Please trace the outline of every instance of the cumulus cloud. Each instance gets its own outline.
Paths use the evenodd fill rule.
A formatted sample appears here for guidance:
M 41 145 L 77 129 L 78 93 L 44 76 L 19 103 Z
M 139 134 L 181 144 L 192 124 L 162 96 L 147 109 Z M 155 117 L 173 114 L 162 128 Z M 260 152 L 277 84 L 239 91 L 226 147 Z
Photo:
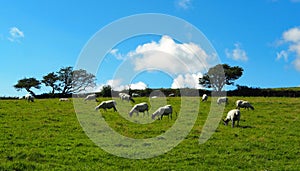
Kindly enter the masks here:
M 181 88 L 198 88 L 198 80 L 202 73 L 206 72 L 212 66 L 216 64 L 217 58 L 217 54 L 209 54 L 197 44 L 191 42 L 187 43 L 182 43 L 174 41 L 171 37 L 165 35 L 158 41 L 154 41 L 137 46 L 135 49 L 129 52 L 125 55 L 121 55 L 123 60 L 122 68 L 120 68 L 116 78 L 123 78 L 125 83 L 129 81 L 128 75 L 136 75 L 136 73 L 158 71 L 165 73 L 173 78 L 173 83 L 172 87 Z M 120 57 L 118 56 L 119 52 L 117 49 L 113 49 L 110 53 L 120 60 Z M 145 84 L 139 84 L 138 83 L 139 87 L 146 88 Z M 123 86 L 122 89 L 126 88 L 126 86 Z M 123 85 L 120 82 L 119 85 Z M 115 86 L 116 88 L 121 86 Z
M 282 37 L 281 41 L 280 39 L 280 43 L 281 45 L 285 45 L 288 47 L 285 49 L 280 51 L 279 54 L 277 51 L 277 55 L 276 59 L 279 59 L 284 58 L 284 59 L 287 63 L 288 61 L 289 56 L 294 55 L 295 55 L 295 58 L 293 62 L 292 60 L 292 63 L 296 69 L 300 71 L 300 27 L 295 27 L 283 32 Z
M 245 50 L 242 49 L 240 44 L 239 43 L 235 43 L 234 46 L 236 47 L 232 50 L 226 49 L 225 52 L 227 57 L 232 59 L 236 61 L 247 61 L 248 59 L 248 57 Z
M 134 90 L 143 90 L 147 88 L 147 86 L 144 82 L 140 81 L 135 83 L 127 84 L 128 85 L 123 84 L 123 83 L 122 79 L 111 79 L 113 80 L 108 80 L 105 84 L 101 84 L 96 87 L 95 91 L 101 91 L 103 87 L 108 85 L 111 86 L 112 89 L 116 91 L 128 90 L 130 88 Z
M 10 37 L 8 37 L 8 40 L 12 41 L 10 42 L 18 41 L 22 38 L 26 37 L 25 36 L 23 32 L 24 31 L 22 31 L 16 27 L 12 27 L 11 29 L 10 27 L 9 35 L 10 33 Z
M 192 88 L 203 88 L 203 87 L 199 85 L 199 78 L 203 76 L 203 74 L 199 73 L 192 74 L 188 73 L 186 74 L 181 74 L 176 77 L 173 81 L 172 86 L 171 84 L 171 88 L 177 89 L 178 88 L 187 88 L 185 87 Z
M 202 48 L 197 45 L 193 43 L 176 43 L 173 39 L 168 36 L 162 36 L 159 42 L 153 42 L 144 44 L 139 46 L 133 51 L 129 53 L 129 57 L 130 57 L 134 65 L 134 69 L 137 71 L 150 70 L 152 69 L 159 70 L 172 74 L 189 73 L 196 73 L 200 71 L 203 71 L 210 67 L 209 61 L 215 57 L 214 54 L 208 55 Z
M 178 0 L 177 3 L 178 7 L 179 7 L 185 10 L 189 9 L 191 6 L 191 0 Z

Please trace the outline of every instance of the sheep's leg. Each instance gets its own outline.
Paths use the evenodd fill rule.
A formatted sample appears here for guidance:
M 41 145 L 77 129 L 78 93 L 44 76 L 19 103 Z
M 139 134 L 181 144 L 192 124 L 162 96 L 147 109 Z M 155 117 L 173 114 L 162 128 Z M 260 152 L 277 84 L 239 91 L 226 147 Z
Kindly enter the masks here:
M 239 120 L 237 120 L 237 128 L 239 125 Z
M 117 112 L 117 110 L 115 106 L 113 106 L 114 112 Z
M 234 128 L 234 123 L 235 121 L 233 119 L 232 124 L 232 128 Z

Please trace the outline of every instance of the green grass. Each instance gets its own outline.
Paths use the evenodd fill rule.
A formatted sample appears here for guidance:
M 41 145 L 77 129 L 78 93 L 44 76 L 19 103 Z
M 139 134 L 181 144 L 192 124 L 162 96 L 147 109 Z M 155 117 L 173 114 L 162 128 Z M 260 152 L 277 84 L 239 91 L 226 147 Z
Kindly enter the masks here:
M 250 101 L 255 108 L 255 111 L 241 109 L 241 118 L 240 127 L 234 128 L 223 125 L 221 121 L 216 131 L 208 141 L 203 144 L 199 144 L 199 137 L 210 108 L 210 101 L 201 104 L 197 120 L 190 133 L 178 146 L 164 154 L 154 158 L 134 160 L 115 156 L 106 152 L 93 143 L 84 132 L 78 121 L 72 102 L 60 102 L 56 99 L 37 100 L 33 103 L 29 103 L 23 100 L 0 100 L 0 170 L 300 170 L 300 123 L 299 119 L 300 109 L 300 98 L 284 98 L 244 97 L 243 99 Z M 118 132 L 125 136 L 140 139 L 154 137 L 163 133 L 173 126 L 177 117 L 174 113 L 173 120 L 168 120 L 166 116 L 163 120 L 145 124 L 139 124 L 135 122 L 149 122 L 147 115 L 133 116 L 130 121 L 126 120 L 128 107 L 117 109 L 122 112 L 122 117 L 110 109 L 106 112 L 100 111 L 108 124 Z M 172 104 L 177 113 L 180 108 L 181 98 L 175 97 L 156 103 L 152 102 L 153 108 L 164 103 Z M 226 107 L 222 117 L 231 109 L 235 108 L 234 102 L 241 97 L 229 97 L 230 102 Z M 148 101 L 148 98 L 136 98 L 136 102 Z M 95 102 L 88 102 L 94 108 Z M 117 100 L 118 104 L 123 103 Z M 101 101 L 106 99 L 98 99 Z M 154 109 L 149 111 L 152 113 Z

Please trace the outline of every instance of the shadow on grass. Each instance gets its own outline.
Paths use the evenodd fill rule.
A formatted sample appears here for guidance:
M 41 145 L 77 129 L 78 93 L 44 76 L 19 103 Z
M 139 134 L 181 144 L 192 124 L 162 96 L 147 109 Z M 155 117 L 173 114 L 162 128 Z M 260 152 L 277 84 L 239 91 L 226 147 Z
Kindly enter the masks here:
M 238 128 L 246 129 L 247 128 L 255 128 L 255 127 L 247 125 L 245 126 L 238 126 Z

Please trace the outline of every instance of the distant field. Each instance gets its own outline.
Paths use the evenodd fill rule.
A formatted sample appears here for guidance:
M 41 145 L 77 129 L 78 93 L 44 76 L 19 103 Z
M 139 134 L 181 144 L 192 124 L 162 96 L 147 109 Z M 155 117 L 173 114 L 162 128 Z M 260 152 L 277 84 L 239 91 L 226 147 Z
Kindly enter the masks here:
M 243 99 L 250 101 L 255 108 L 255 111 L 241 109 L 241 118 L 240 127 L 236 128 L 227 127 L 221 122 L 212 137 L 204 144 L 199 145 L 199 136 L 207 117 L 210 107 L 210 97 L 208 102 L 201 103 L 196 123 L 187 137 L 177 146 L 169 152 L 154 158 L 134 160 L 115 156 L 107 153 L 92 142 L 84 132 L 77 119 L 72 102 L 60 102 L 56 99 L 37 99 L 33 104 L 23 100 L 0 100 L 0 107 L 0 152 L 0 170 L 300 170 L 300 122 L 299 118 L 300 110 L 300 98 L 276 98 L 254 97 L 243 97 Z M 152 123 L 143 125 L 130 122 L 111 110 L 102 114 L 108 124 L 121 134 L 133 138 L 147 138 L 156 136 L 168 130 L 174 123 L 177 117 L 174 113 L 172 121 L 166 117 L 161 121 L 156 121 Z M 177 97 L 167 99 L 166 103 L 173 105 L 175 111 L 179 111 L 181 99 Z M 223 119 L 229 110 L 235 108 L 235 101 L 242 97 L 229 97 L 229 102 L 223 114 Z M 148 97 L 135 98 L 136 102 L 149 101 Z M 101 102 L 107 98 L 99 98 Z M 93 107 L 94 102 L 90 102 Z

